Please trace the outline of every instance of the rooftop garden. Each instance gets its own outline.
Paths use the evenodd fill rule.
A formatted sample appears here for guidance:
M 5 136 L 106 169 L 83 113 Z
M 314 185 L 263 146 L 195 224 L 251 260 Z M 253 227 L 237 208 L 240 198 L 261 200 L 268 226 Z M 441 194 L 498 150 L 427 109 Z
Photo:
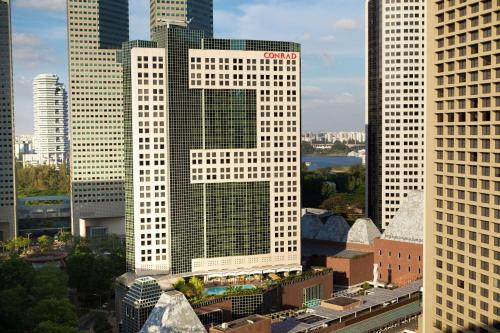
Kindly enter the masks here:
M 323 269 L 321 270 L 314 270 L 303 272 L 290 273 L 286 272 L 281 275 L 273 273 L 265 275 L 242 276 L 237 278 L 216 278 L 209 281 L 209 286 L 218 286 L 223 290 L 217 294 L 211 294 L 207 291 L 211 288 L 206 286 L 202 279 L 196 277 L 192 277 L 188 280 L 183 278 L 179 278 L 174 285 L 175 289 L 183 293 L 193 306 L 194 305 L 214 301 L 230 297 L 261 294 L 271 289 L 281 285 L 285 285 L 306 280 L 313 277 L 330 273 L 332 269 Z M 240 284 L 245 282 L 245 286 Z

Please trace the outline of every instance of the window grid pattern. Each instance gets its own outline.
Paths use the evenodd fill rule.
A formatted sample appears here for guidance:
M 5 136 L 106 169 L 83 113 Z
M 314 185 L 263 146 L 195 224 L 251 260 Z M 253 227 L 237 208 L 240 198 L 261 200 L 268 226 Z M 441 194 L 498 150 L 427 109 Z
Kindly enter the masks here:
M 212 39 L 203 39 L 203 33 L 178 27 L 161 26 L 154 29 L 153 39 L 158 47 L 139 45 L 124 52 L 124 60 L 130 54 L 131 72 L 126 71 L 124 76 L 130 76 L 130 105 L 130 118 L 126 115 L 126 162 L 132 163 L 134 188 L 126 191 L 131 193 L 130 203 L 127 195 L 127 238 L 134 238 L 135 258 L 129 265 L 131 269 L 153 269 L 181 275 L 219 270 L 268 267 L 277 265 L 300 266 L 299 247 L 299 154 L 300 102 L 299 61 L 263 62 L 262 67 L 274 67 L 262 80 L 265 90 L 261 93 L 252 86 L 201 87 L 191 85 L 191 52 L 205 52 L 203 45 L 213 43 Z M 208 181 L 208 177 L 198 180 L 193 180 L 193 158 L 203 157 L 202 170 L 208 154 L 218 160 L 222 152 L 226 158 L 244 160 L 238 168 L 243 167 L 240 178 L 233 177 L 228 181 Z M 265 165 L 265 178 L 256 166 L 260 158 Z M 271 71 L 287 71 L 282 67 L 288 67 L 289 77 Z M 264 42 L 259 46 L 264 49 L 273 42 Z M 242 43 L 233 44 L 241 50 Z M 261 123 L 260 117 L 269 118 Z M 251 169 L 247 169 L 248 157 Z M 238 51 L 239 56 L 247 52 Z
M 252 259 L 260 261 L 263 266 L 279 262 L 287 264 L 297 261 L 299 238 L 298 234 L 299 196 L 298 164 L 300 149 L 298 144 L 300 119 L 300 102 L 299 89 L 300 59 L 293 59 L 293 54 L 285 51 L 295 50 L 296 44 L 289 43 L 236 40 L 218 40 L 208 39 L 204 41 L 204 50 L 190 50 L 190 88 L 203 88 L 205 93 L 213 90 L 224 91 L 228 88 L 252 90 L 256 91 L 257 126 L 256 149 L 208 149 L 191 151 L 191 178 L 193 183 L 217 183 L 247 181 L 252 182 L 270 180 L 271 238 L 271 256 Z M 211 260 L 204 263 L 209 266 L 218 266 L 217 261 Z M 216 53 L 211 50 L 217 47 L 225 48 Z M 219 258 L 219 264 L 230 262 L 225 259 Z M 261 50 L 274 50 L 284 47 L 277 53 Z M 276 53 L 281 59 L 271 59 Z
M 430 257 L 426 260 L 431 266 L 427 294 L 429 298 L 426 313 L 427 331 L 462 332 L 498 332 L 500 328 L 500 181 L 500 38 L 500 1 L 496 0 L 433 1 L 429 10 L 432 29 L 430 70 L 433 76 L 430 107 L 432 112 L 428 118 L 432 149 L 428 151 L 430 174 L 427 192 L 431 199 L 428 215 L 429 225 L 427 237 Z
M 13 139 L 14 133 L 13 97 L 12 70 L 12 45 L 11 43 L 12 37 L 10 11 L 10 1 L 0 0 L 0 240 L 6 240 L 16 236 L 15 209 L 15 203 L 16 199 L 15 195 L 14 162 L 14 143 Z
M 73 233 L 79 235 L 84 234 L 85 230 L 80 230 L 80 218 L 99 218 L 124 216 L 124 190 L 123 123 L 122 70 L 118 52 L 122 42 L 127 42 L 129 29 L 128 0 L 103 0 L 89 1 L 69 0 L 67 6 L 68 27 L 69 73 L 70 125 L 71 138 L 70 147 L 72 190 Z
M 382 150 L 381 165 L 382 188 L 381 207 L 381 227 L 385 228 L 391 222 L 401 203 L 411 190 L 423 190 L 424 176 L 424 59 L 425 10 L 424 0 L 387 1 L 381 1 L 380 7 L 381 23 L 380 39 L 381 72 L 382 83 L 381 92 L 382 114 L 380 126 L 382 126 L 381 135 Z

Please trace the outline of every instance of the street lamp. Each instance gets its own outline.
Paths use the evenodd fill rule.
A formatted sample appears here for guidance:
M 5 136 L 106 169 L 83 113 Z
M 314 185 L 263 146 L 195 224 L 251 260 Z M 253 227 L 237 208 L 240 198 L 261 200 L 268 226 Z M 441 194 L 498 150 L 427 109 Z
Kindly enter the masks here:
M 28 253 L 30 249 L 30 235 L 33 233 L 27 233 L 28 239 Z

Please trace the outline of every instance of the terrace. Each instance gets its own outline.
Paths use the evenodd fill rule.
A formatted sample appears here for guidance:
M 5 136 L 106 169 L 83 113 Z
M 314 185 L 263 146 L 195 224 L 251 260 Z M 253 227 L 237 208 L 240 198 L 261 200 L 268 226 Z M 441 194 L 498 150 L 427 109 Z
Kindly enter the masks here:
M 371 289 L 368 293 L 361 295 L 341 297 L 337 297 L 337 299 L 344 298 L 355 300 L 359 302 L 358 306 L 349 309 L 341 310 L 329 308 L 322 305 L 314 309 L 310 309 L 305 313 L 292 318 L 287 318 L 281 321 L 273 323 L 273 333 L 301 333 L 310 330 L 335 325 L 347 331 L 344 332 L 363 332 L 363 330 L 357 331 L 348 330 L 351 326 L 344 327 L 346 323 L 355 321 L 360 323 L 363 317 L 371 317 L 381 319 L 377 322 L 372 322 L 373 325 L 383 324 L 383 320 L 396 320 L 402 316 L 410 316 L 422 311 L 418 300 L 420 296 L 420 290 L 422 286 L 422 280 L 419 280 L 397 289 L 392 290 L 380 288 Z M 396 307 L 400 310 L 391 315 L 388 314 L 396 310 L 389 310 Z M 389 313 L 382 316 L 385 312 Z

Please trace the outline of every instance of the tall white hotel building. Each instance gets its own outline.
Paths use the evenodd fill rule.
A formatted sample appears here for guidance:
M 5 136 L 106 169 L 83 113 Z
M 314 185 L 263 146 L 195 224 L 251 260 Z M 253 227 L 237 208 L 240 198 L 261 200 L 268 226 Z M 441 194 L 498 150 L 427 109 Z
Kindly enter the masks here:
M 246 274 L 264 272 L 301 270 L 300 243 L 300 44 L 286 42 L 216 39 L 206 38 L 203 31 L 165 24 L 153 28 L 152 41 L 129 42 L 123 49 L 124 72 L 125 166 L 127 253 L 128 268 L 139 274 L 155 272 L 176 275 Z
M 367 142 L 367 215 L 383 230 L 391 221 L 410 190 L 422 190 L 424 185 L 424 63 L 425 9 L 424 0 L 366 0 L 366 7 L 366 104 L 365 118 Z
M 65 87 L 60 83 L 57 75 L 49 74 L 41 74 L 34 78 L 33 87 L 34 110 L 35 130 L 36 154 L 39 164 L 52 165 L 58 167 L 63 163 L 67 162 L 69 149 L 68 130 L 68 119 L 67 96 Z

